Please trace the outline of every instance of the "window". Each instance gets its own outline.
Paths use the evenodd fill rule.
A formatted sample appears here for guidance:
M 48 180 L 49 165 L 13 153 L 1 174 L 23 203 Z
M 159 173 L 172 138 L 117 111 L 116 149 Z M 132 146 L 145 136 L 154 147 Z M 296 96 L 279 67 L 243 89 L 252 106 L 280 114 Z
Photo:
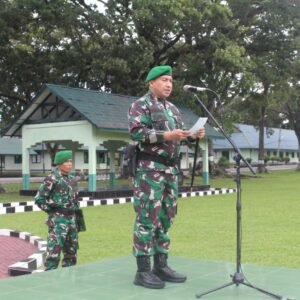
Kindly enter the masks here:
M 22 162 L 22 155 L 15 155 L 14 158 L 14 163 L 17 164 L 21 164 Z
M 96 152 L 97 162 L 97 164 L 104 163 L 105 163 L 105 153 L 103 152 Z
M 291 152 L 291 157 L 294 158 L 295 156 L 295 152 Z
M 105 163 L 105 154 L 106 153 L 102 152 L 97 151 L 96 154 L 96 163 L 98 164 L 102 163 Z M 89 153 L 88 151 L 84 151 L 83 154 L 84 158 L 82 159 L 84 159 L 84 163 L 87 164 L 89 163 Z
M 39 155 L 31 155 L 31 161 L 33 164 L 37 163 L 41 163 L 41 156 Z
M 2 171 L 5 167 L 5 155 L 0 155 L 0 170 Z
M 83 156 L 84 154 L 84 162 L 85 164 L 89 163 L 89 158 L 88 151 L 84 151 Z

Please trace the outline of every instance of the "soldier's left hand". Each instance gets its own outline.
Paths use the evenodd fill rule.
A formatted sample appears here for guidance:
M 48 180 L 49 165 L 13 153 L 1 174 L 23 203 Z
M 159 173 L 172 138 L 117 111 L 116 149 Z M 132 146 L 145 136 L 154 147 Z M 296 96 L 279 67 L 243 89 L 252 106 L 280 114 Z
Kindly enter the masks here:
M 191 136 L 195 139 L 198 138 L 203 138 L 205 135 L 205 128 L 201 128 Z

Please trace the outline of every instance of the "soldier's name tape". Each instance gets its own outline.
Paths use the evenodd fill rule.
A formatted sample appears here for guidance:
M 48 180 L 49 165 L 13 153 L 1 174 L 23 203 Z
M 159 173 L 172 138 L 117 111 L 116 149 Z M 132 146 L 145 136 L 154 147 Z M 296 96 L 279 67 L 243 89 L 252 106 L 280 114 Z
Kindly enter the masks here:
M 18 202 L 4 203 L 0 203 L 0 214 L 9 214 L 25 212 L 29 212 L 40 211 L 40 208 L 36 205 L 34 201 L 28 201 L 24 202 Z M 89 197 L 83 197 L 80 201 L 80 208 L 91 206 L 111 205 L 118 204 L 123 204 L 133 202 L 133 197 L 105 198 L 107 199 L 92 199 Z M 237 189 L 233 188 L 212 188 L 206 191 L 201 191 L 185 192 L 179 193 L 179 198 L 196 197 L 225 194 L 235 193 Z

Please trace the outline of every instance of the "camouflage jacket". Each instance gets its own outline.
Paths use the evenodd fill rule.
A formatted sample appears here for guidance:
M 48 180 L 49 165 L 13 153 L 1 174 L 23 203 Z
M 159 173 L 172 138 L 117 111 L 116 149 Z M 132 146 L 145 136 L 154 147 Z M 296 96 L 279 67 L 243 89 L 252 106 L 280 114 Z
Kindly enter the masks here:
M 62 175 L 58 168 L 55 168 L 44 180 L 39 189 L 35 198 L 35 202 L 38 207 L 42 210 L 46 212 L 51 212 L 51 209 L 57 208 L 78 209 L 79 207 L 78 195 L 77 180 L 74 176 L 70 175 Z
M 165 99 L 157 99 L 150 91 L 142 97 L 136 100 L 132 105 L 129 111 L 129 131 L 132 139 L 139 143 L 140 150 L 149 154 L 162 157 L 172 161 L 178 160 L 180 147 L 180 142 L 174 141 L 163 141 L 163 133 L 166 131 L 171 131 L 175 129 L 183 129 L 183 124 L 179 110 L 171 103 Z M 147 167 L 147 163 L 149 168 L 166 169 L 161 164 L 155 163 L 149 164 L 149 162 L 141 162 L 140 166 Z

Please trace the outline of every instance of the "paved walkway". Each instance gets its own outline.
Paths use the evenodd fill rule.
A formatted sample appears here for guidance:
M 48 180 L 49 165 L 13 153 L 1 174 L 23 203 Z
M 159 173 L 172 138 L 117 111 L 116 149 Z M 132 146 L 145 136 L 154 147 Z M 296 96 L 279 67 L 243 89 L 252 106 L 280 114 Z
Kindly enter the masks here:
M 23 180 L 22 177 L 0 177 L 0 184 L 15 183 L 22 183 Z M 44 180 L 45 176 L 41 177 L 30 177 L 30 183 L 38 182 L 42 182 Z M 101 181 L 108 180 L 109 178 L 108 176 L 104 175 L 98 175 L 97 177 L 97 181 Z
M 267 170 L 271 171 L 276 170 L 295 170 L 297 166 L 297 164 L 282 164 L 280 165 L 268 165 L 266 166 Z M 249 168 L 247 167 L 241 167 L 241 173 L 247 172 L 251 172 Z M 230 173 L 235 173 L 236 171 L 236 169 L 234 168 L 230 168 L 226 170 Z M 257 171 L 257 167 L 256 166 L 252 166 L 252 167 L 255 172 Z
M 0 184 L 15 183 L 22 183 L 22 177 L 0 177 Z M 30 182 L 43 182 L 41 181 L 45 178 L 43 177 L 30 177 Z
M 0 235 L 0 279 L 9 277 L 8 271 L 8 267 L 14 263 L 18 262 L 27 258 L 34 253 L 37 252 L 38 248 L 30 243 L 21 239 L 14 237 L 4 236 Z

